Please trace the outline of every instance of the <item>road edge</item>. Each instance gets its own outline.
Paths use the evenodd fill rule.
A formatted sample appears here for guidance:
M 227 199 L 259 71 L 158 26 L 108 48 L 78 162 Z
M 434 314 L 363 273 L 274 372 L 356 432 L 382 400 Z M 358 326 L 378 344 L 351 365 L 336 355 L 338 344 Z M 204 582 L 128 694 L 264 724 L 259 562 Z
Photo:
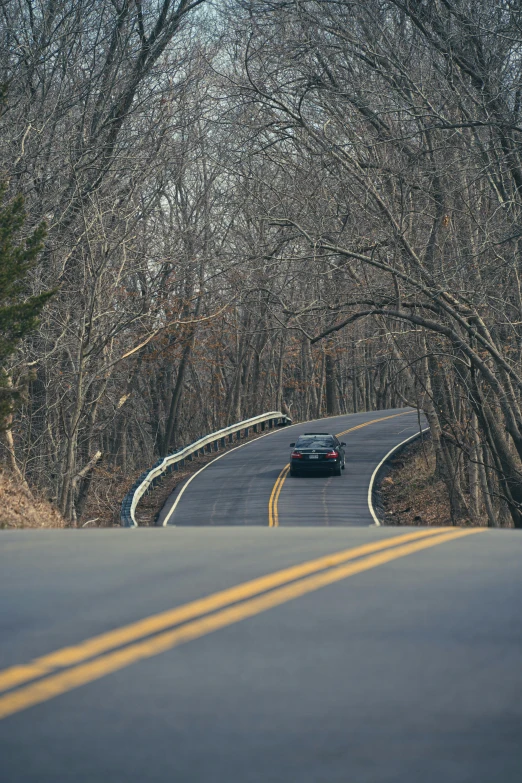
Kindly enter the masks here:
M 251 441 L 246 442 L 224 452 L 203 466 L 188 478 L 180 487 L 179 493 L 173 504 L 163 519 L 162 523 L 156 523 L 156 527 L 177 527 L 168 523 L 173 514 L 185 490 L 194 478 L 200 474 L 205 469 L 223 457 L 238 449 L 248 445 L 253 442 L 279 431 L 277 427 L 271 431 Z M 301 422 L 297 422 L 284 426 L 287 430 L 294 427 L 317 421 L 319 419 L 311 419 Z M 161 517 L 161 514 L 171 496 L 176 490 L 175 488 L 161 508 L 158 515 L 158 521 Z M 339 417 L 344 414 L 336 414 L 331 416 L 323 417 L 320 421 Z M 358 415 L 356 414 L 347 414 L 350 415 Z
M 373 502 L 376 484 L 378 475 L 386 465 L 386 464 L 397 452 L 401 450 L 412 441 L 422 436 L 424 433 L 429 432 L 429 427 L 425 427 L 407 438 L 396 445 L 386 454 L 376 467 L 371 476 L 368 488 L 367 502 L 370 513 L 374 521 L 373 526 L 383 526 L 376 512 Z
M 161 524 L 156 524 L 156 526 L 163 527 L 176 527 L 176 525 L 169 524 L 169 520 L 172 516 L 185 490 L 194 479 L 204 470 L 215 462 L 233 452 L 250 444 L 275 433 L 280 430 L 276 427 L 269 432 L 259 436 L 259 437 L 239 445 L 222 453 L 204 465 L 189 477 L 180 487 L 179 493 L 170 509 L 166 514 Z M 170 497 L 177 490 L 175 488 L 160 510 L 158 517 L 159 519 Z M 299 423 L 284 426 L 286 430 L 293 426 L 297 426 Z

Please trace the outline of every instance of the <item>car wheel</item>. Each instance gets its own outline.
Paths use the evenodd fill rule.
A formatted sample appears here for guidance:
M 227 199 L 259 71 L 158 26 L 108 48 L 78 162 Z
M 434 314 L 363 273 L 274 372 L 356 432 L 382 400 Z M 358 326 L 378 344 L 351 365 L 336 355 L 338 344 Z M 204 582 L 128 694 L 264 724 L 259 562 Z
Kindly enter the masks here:
M 289 474 L 292 477 L 296 477 L 299 475 L 297 471 L 295 469 L 291 468 Z
M 343 461 L 342 468 L 344 471 L 345 467 L 345 461 Z
M 341 476 L 342 472 L 342 467 L 340 461 L 334 468 L 334 475 L 337 476 Z

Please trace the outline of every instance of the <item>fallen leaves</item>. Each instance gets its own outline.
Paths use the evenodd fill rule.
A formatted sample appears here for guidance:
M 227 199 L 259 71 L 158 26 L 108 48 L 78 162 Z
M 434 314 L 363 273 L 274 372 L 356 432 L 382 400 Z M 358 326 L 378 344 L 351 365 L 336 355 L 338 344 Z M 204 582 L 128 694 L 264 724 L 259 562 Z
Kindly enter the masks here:
M 31 498 L 13 477 L 3 469 L 0 469 L 0 529 L 40 528 L 65 527 L 65 521 L 56 508 L 48 501 L 37 498 Z

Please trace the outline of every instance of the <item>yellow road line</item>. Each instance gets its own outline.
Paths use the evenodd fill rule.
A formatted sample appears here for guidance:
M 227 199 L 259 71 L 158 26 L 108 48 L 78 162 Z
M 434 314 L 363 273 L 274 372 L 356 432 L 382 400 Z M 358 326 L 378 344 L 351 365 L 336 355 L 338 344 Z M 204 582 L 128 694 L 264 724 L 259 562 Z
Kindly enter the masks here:
M 63 648 L 33 660 L 29 664 L 14 666 L 0 671 L 0 692 L 13 688 L 31 680 L 53 673 L 58 669 L 75 665 L 95 656 L 166 629 L 170 627 L 216 610 L 316 572 L 362 556 L 393 547 L 403 542 L 440 534 L 446 529 L 435 528 L 428 530 L 423 530 L 344 550 L 277 571 L 164 612 L 153 615 L 136 622 L 90 638 L 76 645 Z
M 352 563 L 338 566 L 291 583 L 217 612 L 195 620 L 146 640 L 128 646 L 66 671 L 51 675 L 42 680 L 0 697 L 0 719 L 52 698 L 144 659 L 154 656 L 187 642 L 263 612 L 333 583 L 416 552 L 481 531 L 481 529 L 451 531 L 444 534 L 440 529 L 430 538 L 422 537 L 418 540 L 367 556 Z M 356 550 L 351 550 L 352 558 Z M 330 557 L 340 557 L 341 553 Z
M 280 473 L 274 485 L 269 499 L 268 510 L 268 527 L 274 527 L 279 526 L 278 501 L 284 482 L 290 470 L 290 464 L 287 464 Z M 337 434 L 336 437 L 340 437 L 354 431 L 376 423 L 417 412 L 415 411 L 406 411 L 405 413 L 395 414 L 388 416 L 365 422 Z
M 354 431 L 372 424 L 382 422 L 394 418 L 412 414 L 417 412 L 415 411 L 406 411 L 406 412 L 375 419 L 358 425 L 340 433 L 337 433 L 336 437 L 340 437 Z
M 278 526 L 278 499 L 285 479 L 290 469 L 290 465 L 288 463 L 280 473 L 274 485 L 269 501 L 269 521 L 268 523 L 269 527 L 273 527 Z

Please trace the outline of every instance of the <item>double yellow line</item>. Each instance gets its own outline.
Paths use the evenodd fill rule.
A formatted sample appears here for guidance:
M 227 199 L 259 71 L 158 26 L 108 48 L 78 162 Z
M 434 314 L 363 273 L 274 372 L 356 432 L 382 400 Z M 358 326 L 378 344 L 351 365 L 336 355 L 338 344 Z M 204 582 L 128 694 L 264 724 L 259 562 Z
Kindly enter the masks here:
M 0 719 L 6 717 L 98 679 L 108 674 L 245 619 L 343 579 L 421 550 L 481 531 L 442 528 L 417 531 L 345 550 L 281 570 L 91 638 L 76 645 L 66 647 L 36 659 L 25 665 L 14 666 L 0 672 L 0 692 L 6 692 L 0 699 Z
M 279 525 L 278 500 L 285 480 L 291 467 L 288 463 L 280 473 L 274 485 L 269 499 L 268 510 L 268 527 L 278 527 Z M 405 413 L 395 414 L 362 423 L 337 434 L 336 437 L 340 437 L 349 433 L 367 426 L 394 418 L 414 413 L 416 411 L 406 411 Z
M 268 512 L 268 523 L 269 527 L 275 527 L 279 526 L 278 502 L 279 496 L 283 486 L 283 484 L 290 470 L 290 464 L 287 464 L 280 473 L 274 485 L 269 499 Z

